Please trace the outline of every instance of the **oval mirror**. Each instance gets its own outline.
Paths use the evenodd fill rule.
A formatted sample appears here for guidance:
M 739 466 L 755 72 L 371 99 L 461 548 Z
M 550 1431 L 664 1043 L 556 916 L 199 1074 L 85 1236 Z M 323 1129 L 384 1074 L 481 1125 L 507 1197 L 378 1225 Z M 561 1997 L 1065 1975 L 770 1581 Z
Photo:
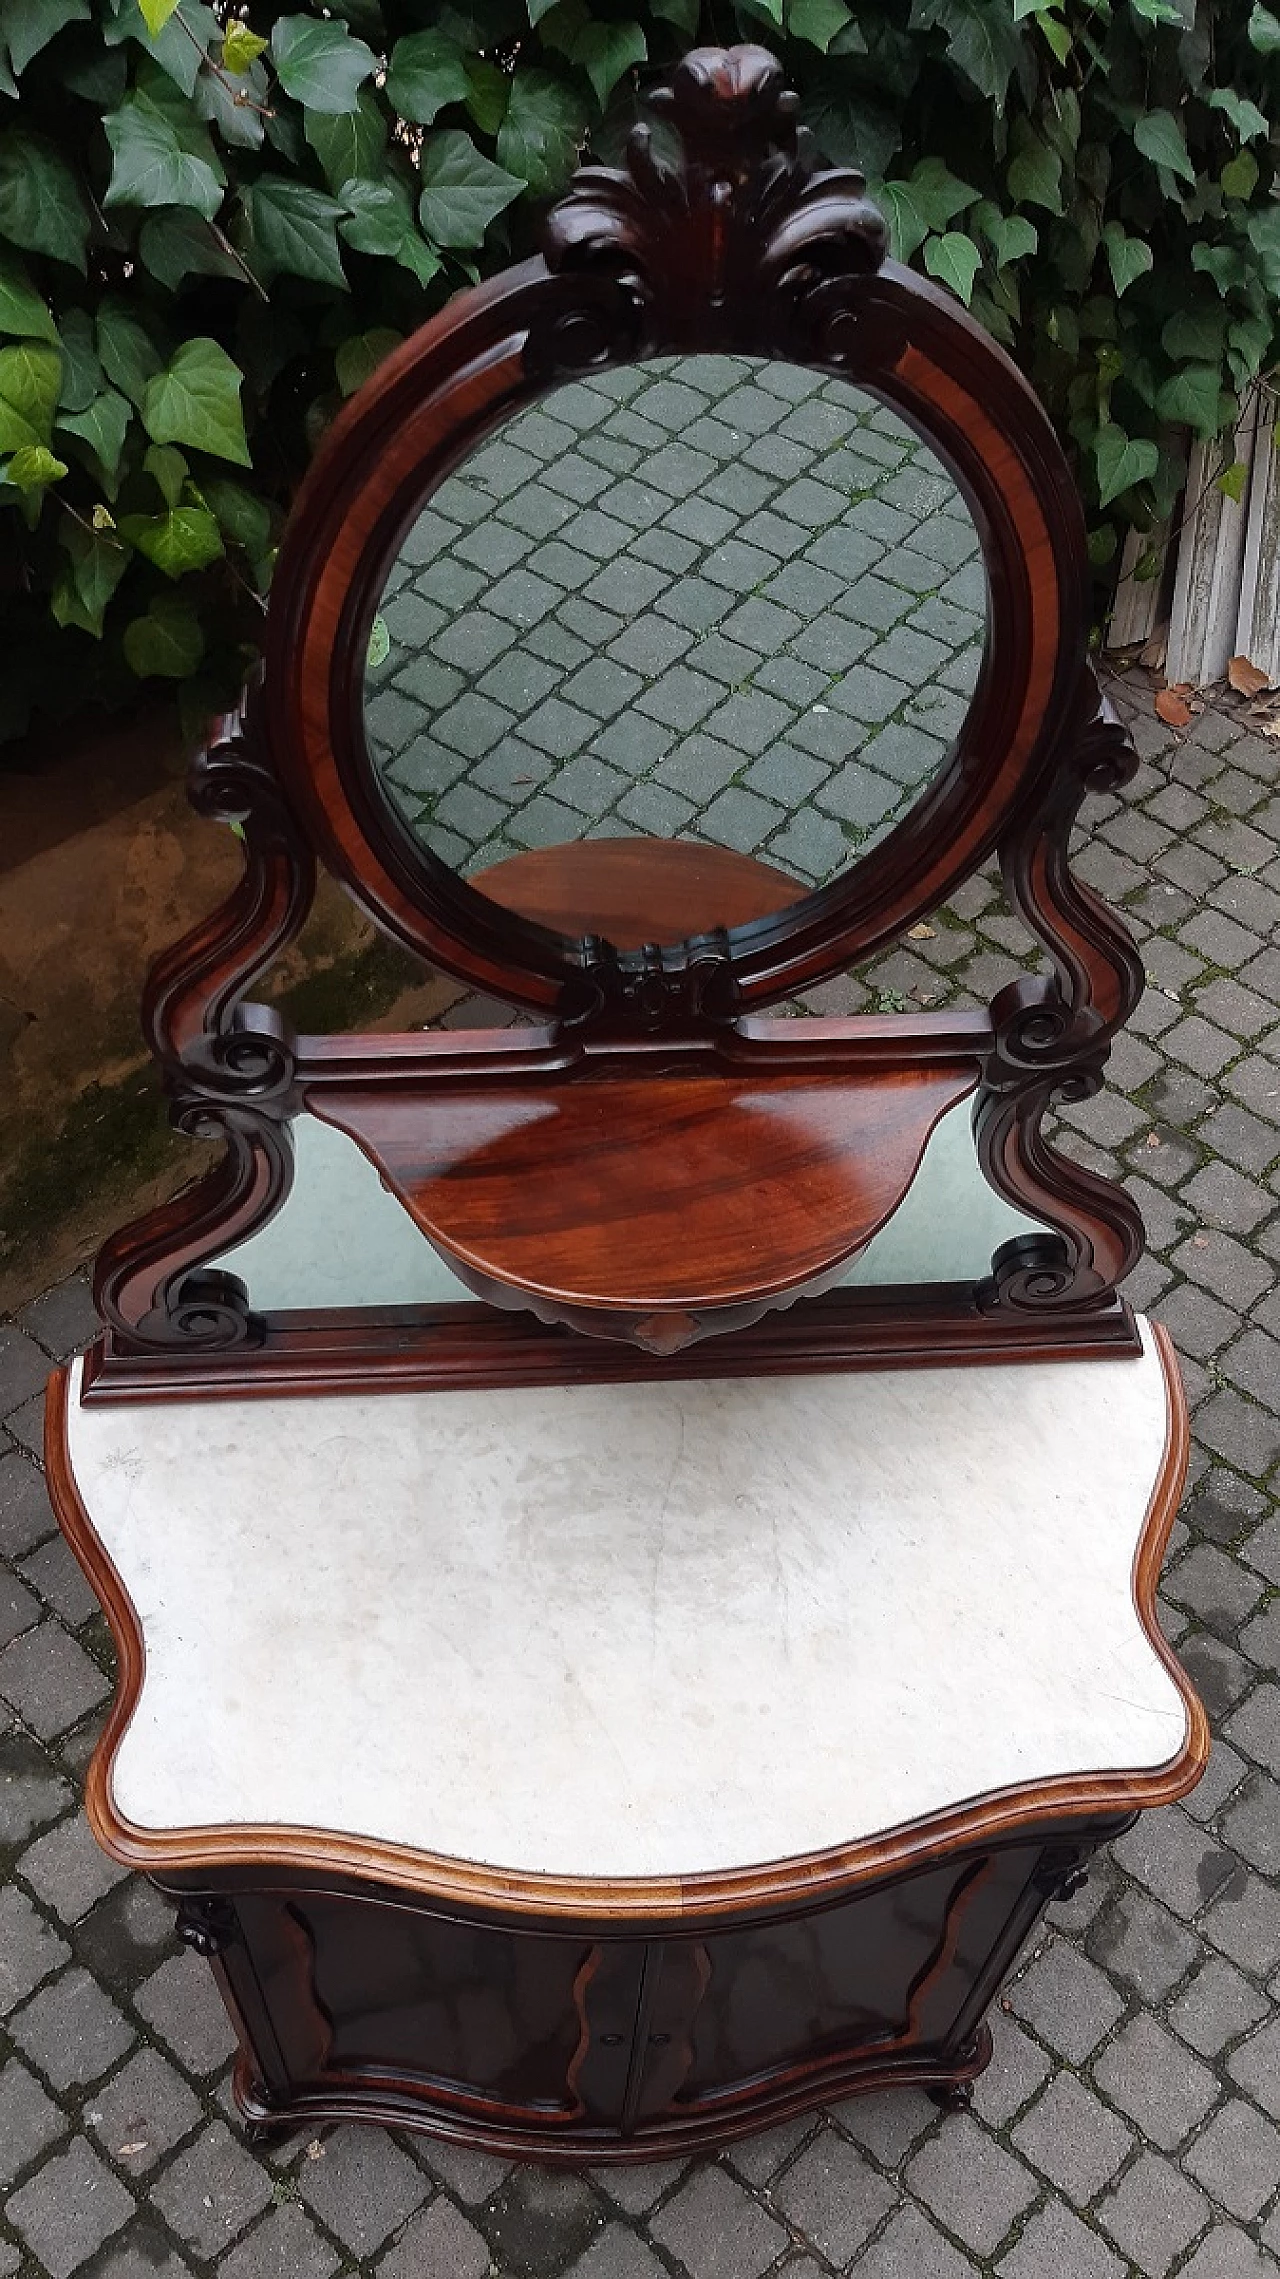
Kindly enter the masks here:
M 685 356 L 599 373 L 561 387 L 514 418 L 438 488 L 405 536 L 385 583 L 371 640 L 363 703 L 369 756 L 387 802 L 410 833 L 492 898 L 562 931 L 607 933 L 621 948 L 747 922 L 824 886 L 887 836 L 943 768 L 977 680 L 985 638 L 987 583 L 974 519 L 941 461 L 883 403 L 851 384 L 797 366 L 725 356 Z

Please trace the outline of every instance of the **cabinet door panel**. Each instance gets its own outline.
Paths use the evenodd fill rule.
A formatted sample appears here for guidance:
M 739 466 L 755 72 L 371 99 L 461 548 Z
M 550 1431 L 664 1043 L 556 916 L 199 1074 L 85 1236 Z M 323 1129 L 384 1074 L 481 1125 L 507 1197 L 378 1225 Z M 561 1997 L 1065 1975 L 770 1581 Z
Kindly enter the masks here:
M 614 1941 L 606 1950 L 586 1939 L 493 1931 L 394 1906 L 304 1892 L 289 1898 L 249 1898 L 239 1903 L 242 1925 L 290 2078 L 295 2084 L 341 2075 L 392 2074 L 430 2086 L 432 2092 L 549 2114 L 584 2113 L 602 2119 L 620 2115 L 638 1998 L 641 1947 Z

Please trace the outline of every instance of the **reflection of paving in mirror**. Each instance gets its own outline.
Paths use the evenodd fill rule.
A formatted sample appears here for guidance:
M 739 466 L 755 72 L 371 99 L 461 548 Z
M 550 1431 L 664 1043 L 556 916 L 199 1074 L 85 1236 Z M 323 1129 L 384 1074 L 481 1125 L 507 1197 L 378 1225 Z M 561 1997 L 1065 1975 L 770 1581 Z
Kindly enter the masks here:
M 563 388 L 513 422 L 446 482 L 406 538 L 382 603 L 389 653 L 367 678 L 369 748 L 393 799 L 419 836 L 455 867 L 478 869 L 520 850 L 593 835 L 699 836 L 764 858 L 805 881 L 824 882 L 892 827 L 934 775 L 963 719 L 980 664 L 986 585 L 971 516 L 936 458 L 869 395 L 796 367 L 699 356 L 624 369 Z

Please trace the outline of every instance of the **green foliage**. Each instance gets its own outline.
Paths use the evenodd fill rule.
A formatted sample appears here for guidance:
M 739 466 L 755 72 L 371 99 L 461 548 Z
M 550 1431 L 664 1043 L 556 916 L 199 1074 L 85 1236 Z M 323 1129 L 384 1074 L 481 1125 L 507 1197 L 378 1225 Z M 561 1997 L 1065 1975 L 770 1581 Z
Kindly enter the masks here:
M 0 539 L 7 649 L 0 674 L 0 738 L 19 729 L 29 707 L 121 696 L 141 678 L 193 686 L 194 703 L 226 697 L 255 649 L 283 516 L 313 447 L 345 396 L 462 284 L 534 249 L 539 216 L 582 154 L 615 161 L 645 87 L 696 39 L 759 39 L 781 54 L 807 123 L 834 164 L 862 164 L 889 221 L 895 252 L 959 297 L 1018 358 L 1074 452 L 1091 517 L 1090 558 L 1104 570 L 1126 522 L 1150 529 L 1175 504 L 1191 439 L 1221 439 L 1221 488 L 1235 497 L 1244 478 L 1228 440 L 1243 396 L 1275 368 L 1280 340 L 1280 12 L 1262 0 L 716 0 L 620 0 L 254 0 L 0 0 Z

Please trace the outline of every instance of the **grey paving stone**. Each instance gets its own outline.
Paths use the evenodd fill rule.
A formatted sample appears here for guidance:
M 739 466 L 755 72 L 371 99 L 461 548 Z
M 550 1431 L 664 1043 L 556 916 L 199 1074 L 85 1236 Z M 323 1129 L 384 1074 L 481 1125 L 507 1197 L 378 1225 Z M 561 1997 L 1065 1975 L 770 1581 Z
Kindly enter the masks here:
M 134 2202 L 123 2185 L 79 2136 L 66 2151 L 53 2157 L 6 2202 L 5 2216 L 52 2279 L 66 2279 L 134 2214 Z
M 1248 1777 L 1222 1819 L 1223 1837 L 1250 1865 L 1268 1876 L 1280 1875 L 1280 1785 L 1261 1772 L 1254 1772 Z
M 1212 2059 L 1267 2014 L 1267 2002 L 1234 1966 L 1211 1954 L 1170 2009 L 1169 2020 L 1179 2035 L 1203 2056 Z
M 815 2135 L 821 2124 L 820 2116 L 809 2112 L 737 2141 L 727 2148 L 726 2156 L 737 2174 L 757 2189 L 763 2187 L 795 2154 L 805 2140 Z
M 209 1966 L 191 1951 L 171 1957 L 139 1987 L 134 1997 L 137 2010 L 186 2069 L 205 2076 L 227 2060 L 237 2044 Z
M 67 1958 L 71 1950 L 43 1919 L 26 1895 L 14 1887 L 0 1888 L 0 2015 L 7 2015 Z
M 904 2205 L 855 2266 L 858 2279 L 971 2279 L 977 2267 L 937 2230 L 918 2207 Z
M 98 2080 L 123 2054 L 136 2038 L 133 2027 L 89 1973 L 77 1965 L 40 1991 L 10 2021 L 9 2030 L 14 2041 L 60 2092 Z
M 36 1341 L 56 1360 L 65 1360 L 85 1346 L 97 1332 L 99 1323 L 87 1275 L 77 1272 L 19 1309 L 16 1320 L 19 1328 Z
M 68 2123 L 36 2079 L 15 2056 L 0 2067 L 0 2190 L 7 2190 L 16 2178 L 67 2130 Z
M 637 709 L 672 731 L 686 730 L 697 724 L 723 696 L 721 684 L 687 664 L 677 664 L 670 668 L 649 687 L 638 701 Z
M 118 1885 L 76 1925 L 75 1942 L 78 1957 L 92 1972 L 115 1989 L 132 1991 L 154 1966 L 159 1955 L 174 1944 L 174 1907 L 137 1875 Z
M 1061 2201 L 1054 2199 L 1033 2214 L 1012 2249 L 995 2266 L 1002 2279 L 1059 2279 L 1068 2272 L 1072 2279 L 1123 2279 L 1124 2267 L 1114 2252 Z
M 42 1611 L 38 1599 L 13 1575 L 0 1568 L 0 1646 L 5 1645 L 31 1627 L 40 1617 Z
M 1030 2100 L 1052 2070 L 1052 2062 L 1042 2049 L 1007 2015 L 1002 2002 L 991 2014 L 994 2050 L 991 2062 L 975 2083 L 973 2109 L 981 2120 L 994 2127 L 1002 2127 Z
M 897 2091 L 853 2097 L 830 2109 L 830 2118 L 860 2145 L 871 2152 L 882 2167 L 897 2169 L 922 2136 L 938 2125 L 938 2111 L 922 2091 Z
M 993 2256 L 1017 2219 L 1035 2200 L 1038 2188 L 1031 2174 L 969 2115 L 960 2115 L 921 2148 L 905 2169 L 905 2183 L 949 2229 L 980 2256 Z
M 389 2279 L 484 2279 L 490 2268 L 489 2248 L 479 2231 L 442 2195 L 414 2217 L 376 2268 Z
M 606 2221 L 600 2201 L 579 2175 L 518 2165 L 493 2200 L 477 2218 L 501 2269 L 511 2268 L 528 2279 L 542 2279 L 542 2274 L 557 2274 L 597 2236 Z
M 683 2263 L 693 2279 L 756 2279 L 777 2257 L 787 2242 L 787 2232 L 719 2168 L 703 2167 L 652 2218 L 649 2226 L 655 2240 Z
M 478 2206 L 490 2198 L 511 2172 L 511 2164 L 479 2149 L 432 2141 L 419 2144 L 417 2148 L 433 2176 L 446 2184 L 451 2192 L 467 2206 Z
M 345 2126 L 322 2138 L 323 2157 L 305 2162 L 298 2178 L 300 2194 L 323 2221 L 359 2259 L 373 2254 L 421 2205 L 430 2190 L 425 2176 L 389 2136 L 373 2129 Z
M 771 2200 L 812 2245 L 832 2263 L 843 2267 L 896 2205 L 900 2195 L 843 2136 L 826 2127 L 773 2184 Z
M 666 2270 L 636 2234 L 617 2225 L 611 2225 L 571 2267 L 566 2279 L 667 2279 Z M 445 2270 L 440 2266 L 440 2279 L 446 2279 Z
M 85 2110 L 86 2121 L 110 2156 L 130 2175 L 142 2176 L 152 2169 L 158 2160 L 194 2128 L 201 2118 L 201 2108 L 181 2076 L 157 2051 L 144 2046 L 91 2097 Z
M 36 1395 L 42 1394 L 49 1371 L 49 1357 L 33 1339 L 15 1324 L 0 1324 L 0 1416 L 7 1416 Z
M 110 1860 L 95 1842 L 82 1815 L 78 1813 L 44 1835 L 22 1854 L 18 1869 L 31 1890 L 65 1923 L 75 1923 L 128 1872 Z
M 1097 2218 L 1110 2235 L 1149 2279 L 1160 2279 L 1211 2219 L 1211 2207 L 1203 2194 L 1169 2161 L 1145 2151 L 1098 2207 Z
M 1274 2018 L 1232 2052 L 1226 2062 L 1226 2069 L 1232 2079 L 1274 2119 L 1280 2120 L 1280 2018 Z
M 51 1739 L 67 1729 L 108 1696 L 111 1687 L 77 1642 L 52 1618 L 14 1640 L 0 1655 L 0 1694 L 12 1704 L 27 1725 L 42 1739 Z
M 51 1534 L 55 1524 L 42 1475 L 25 1456 L 12 1451 L 0 1453 L 0 1557 L 14 1559 L 29 1551 L 39 1542 Z
M 1280 2181 L 1280 2133 L 1242 2098 L 1222 2105 L 1183 2157 L 1185 2167 L 1223 2208 L 1244 2221 L 1254 2220 L 1273 2196 Z
M 271 2175 L 233 2137 L 221 2121 L 211 2124 L 194 2144 L 178 2155 L 151 2186 L 151 2198 L 179 2239 L 206 2259 L 218 2255 L 272 2199 Z
M 58 1535 L 48 1539 L 20 1561 L 20 1571 L 25 1581 L 70 1628 L 76 1629 L 97 1612 L 99 1602 L 64 1539 Z
M 320 2234 L 300 2204 L 291 2201 L 275 2207 L 217 2262 L 219 2279 L 328 2279 L 341 2260 L 331 2243 Z M 416 2267 L 421 2279 L 434 2279 L 434 2273 L 445 2267 L 431 2264 L 425 2257 Z M 472 2279 L 461 2262 L 451 2267 L 458 2279 Z
M 1134 2146 L 1133 2132 L 1075 2076 L 1064 2071 L 1053 2078 L 1032 2108 L 1015 2127 L 1012 2140 L 1017 2149 L 1069 2197 L 1075 2206 L 1091 2200 L 1115 2173 Z
M 1218 2085 L 1206 2067 L 1177 2042 L 1148 2014 L 1140 2014 L 1123 2029 L 1094 2062 L 1093 2080 L 1155 2146 L 1172 2151 L 1196 2123 L 1204 2119 L 1219 2095 Z
M 1082 2063 L 1121 2016 L 1124 2002 L 1101 1971 L 1080 1955 L 1066 1940 L 1055 1936 L 1022 1977 L 1010 1988 L 1009 1999 L 1016 2014 L 1072 2065 Z
M 1274 2279 L 1274 2266 L 1247 2234 L 1231 2224 L 1214 2228 L 1181 2268 L 1178 2279 Z

